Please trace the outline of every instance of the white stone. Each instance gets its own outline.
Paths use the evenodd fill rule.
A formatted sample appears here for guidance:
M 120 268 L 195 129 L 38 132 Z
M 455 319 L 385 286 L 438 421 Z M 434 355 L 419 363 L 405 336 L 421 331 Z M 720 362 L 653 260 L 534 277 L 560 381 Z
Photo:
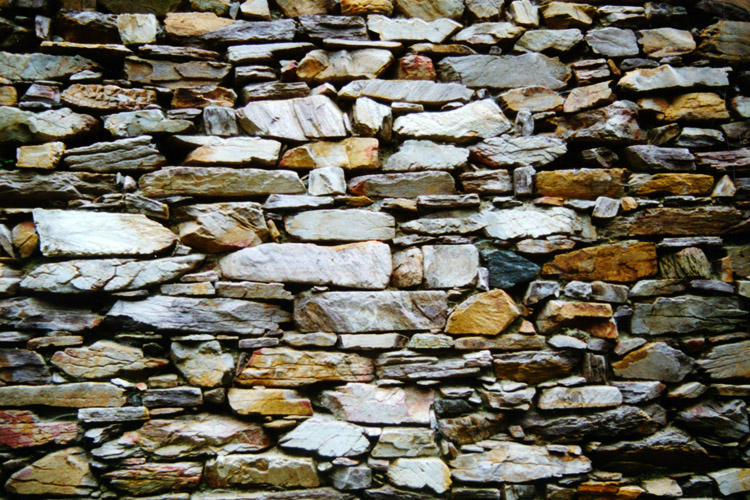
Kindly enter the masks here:
M 618 388 L 611 386 L 584 386 L 570 388 L 560 387 L 556 387 L 549 389 L 545 389 L 542 393 L 538 402 L 538 408 L 545 410 L 595 408 L 615 407 L 622 404 L 622 396 Z
M 387 141 L 391 138 L 393 118 L 391 108 L 366 97 L 363 97 L 356 100 L 352 110 L 352 116 L 353 126 L 356 133 L 361 136 L 379 137 Z
M 308 97 L 286 100 L 268 100 L 251 102 L 237 111 L 238 120 L 242 128 L 251 135 L 299 141 L 305 141 L 318 138 L 342 138 L 348 135 L 343 114 L 336 104 L 328 97 L 321 95 L 316 95 Z
M 121 14 L 117 16 L 117 27 L 123 44 L 128 45 L 155 43 L 159 26 L 156 16 L 152 14 Z
M 720 492 L 724 495 L 730 495 L 747 491 L 750 491 L 750 468 L 729 468 L 707 474 L 716 482 Z
M 347 457 L 360 455 L 368 450 L 370 444 L 361 427 L 350 423 L 340 421 L 327 415 L 316 415 L 301 424 L 279 440 L 279 445 L 283 448 L 294 449 L 314 452 L 323 457 Z
M 477 249 L 474 245 L 467 244 L 463 245 L 427 245 L 423 247 L 424 263 L 424 280 L 427 288 L 445 288 L 466 286 L 471 284 L 476 280 L 479 263 L 479 254 Z
M 481 215 L 485 225 L 485 231 L 488 236 L 501 239 L 530 238 L 538 238 L 558 234 L 576 234 L 586 232 L 588 224 L 584 220 L 580 219 L 574 211 L 563 207 L 540 208 L 530 207 L 520 207 L 516 208 L 486 212 Z
M 414 41 L 426 41 L 434 43 L 441 43 L 454 33 L 461 29 L 462 25 L 450 19 L 443 18 L 428 22 L 420 19 L 392 19 L 382 15 L 369 15 L 367 21 L 368 29 L 378 34 L 381 40 Z
M 383 171 L 405 171 L 428 170 L 451 170 L 465 166 L 469 158 L 469 150 L 445 144 L 440 144 L 424 140 L 407 140 L 400 146 L 398 151 L 390 156 L 383 166 Z
M 402 136 L 424 139 L 464 142 L 479 138 L 488 138 L 497 136 L 511 128 L 511 124 L 494 101 L 490 99 L 473 102 L 454 110 L 435 112 L 412 113 L 397 118 L 394 123 L 394 132 Z
M 452 483 L 450 470 L 440 458 L 399 458 L 392 463 L 388 469 L 387 475 L 389 480 L 395 485 L 413 489 L 429 488 L 437 494 L 441 494 L 447 491 L 450 487 Z
M 310 172 L 308 180 L 308 193 L 316 196 L 346 194 L 346 181 L 344 171 L 341 167 L 321 167 Z
M 292 236 L 301 240 L 326 241 L 348 241 L 389 240 L 395 236 L 395 219 L 389 214 L 358 209 L 350 209 L 348 210 L 322 210 L 310 211 L 287 217 L 285 221 L 286 230 Z
M 359 383 L 348 383 L 346 385 L 322 392 L 319 403 L 337 416 L 351 422 L 366 424 L 386 424 L 395 425 L 410 424 L 425 425 L 430 422 L 430 408 L 434 401 L 434 395 L 432 391 L 411 386 L 402 388 L 398 387 L 380 387 L 375 385 Z
M 251 163 L 271 166 L 276 164 L 281 150 L 281 143 L 277 141 L 252 137 L 240 137 L 222 138 L 214 136 L 178 136 L 179 139 L 200 146 L 189 154 L 184 163 L 186 165 L 227 165 L 247 167 Z

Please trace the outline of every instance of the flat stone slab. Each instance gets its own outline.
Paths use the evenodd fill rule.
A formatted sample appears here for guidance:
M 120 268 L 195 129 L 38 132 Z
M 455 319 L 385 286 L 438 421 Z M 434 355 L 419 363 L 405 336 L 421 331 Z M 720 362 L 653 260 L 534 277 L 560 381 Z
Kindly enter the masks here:
M 427 425 L 430 421 L 430 408 L 434 401 L 434 394 L 432 390 L 418 388 L 414 386 L 396 387 L 383 387 L 372 384 L 356 383 L 349 383 L 331 390 L 322 391 L 318 403 L 338 417 L 351 422 L 376 425 L 387 424 L 393 425 L 408 424 Z
M 301 240 L 318 241 L 348 241 L 389 240 L 395 236 L 395 219 L 390 215 L 386 213 L 355 209 L 346 210 L 317 210 L 304 212 L 285 218 L 285 225 L 287 232 L 294 237 Z
M 474 101 L 455 110 L 433 112 L 411 113 L 397 118 L 394 123 L 393 129 L 395 133 L 404 137 L 442 141 L 468 142 L 475 139 L 495 137 L 511 129 L 511 124 L 494 101 L 490 100 Z
M 0 301 L 0 326 L 24 330 L 66 330 L 70 332 L 80 332 L 98 327 L 102 321 L 102 317 L 88 309 L 78 307 L 61 305 L 29 297 L 17 297 Z
M 528 53 L 520 55 L 505 55 L 501 56 L 487 55 L 475 55 L 444 58 L 438 65 L 441 81 L 447 81 L 458 82 L 470 88 L 509 89 L 521 87 L 542 86 L 554 90 L 564 88 L 571 75 L 570 68 L 557 58 L 553 58 L 537 53 Z
M 222 197 L 256 196 L 272 194 L 302 194 L 306 192 L 305 187 L 296 172 L 286 171 L 272 171 L 257 169 L 240 169 L 216 167 L 167 167 L 141 177 L 139 181 L 139 185 L 145 196 L 191 195 L 195 196 Z
M 0 406 L 17 407 L 38 405 L 65 408 L 110 407 L 121 407 L 126 404 L 125 391 L 121 388 L 109 383 L 91 382 L 77 383 L 51 385 L 27 386 L 20 385 L 0 387 Z
M 474 92 L 460 83 L 445 83 L 426 80 L 385 80 L 373 79 L 371 80 L 358 80 L 345 85 L 339 92 L 339 97 L 350 99 L 366 97 L 389 102 L 406 102 L 429 105 L 441 105 L 450 102 L 469 102 Z
M 335 138 L 343 138 L 348 135 L 344 120 L 344 115 L 335 103 L 328 97 L 321 95 L 287 100 L 252 102 L 237 111 L 237 117 L 242 128 L 251 135 L 281 139 L 304 141 L 312 139 Z
M 678 297 L 660 297 L 652 304 L 635 304 L 631 328 L 634 335 L 644 335 L 686 334 L 701 331 L 716 333 L 732 331 L 739 327 L 747 315 L 747 311 L 739 298 L 718 296 L 710 297 L 704 297 L 686 295 Z
M 16 82 L 34 82 L 40 80 L 54 80 L 61 79 L 82 71 L 95 69 L 99 66 L 93 61 L 80 56 L 51 55 L 38 53 L 30 54 L 20 54 L 5 52 L 0 52 L 0 77 Z

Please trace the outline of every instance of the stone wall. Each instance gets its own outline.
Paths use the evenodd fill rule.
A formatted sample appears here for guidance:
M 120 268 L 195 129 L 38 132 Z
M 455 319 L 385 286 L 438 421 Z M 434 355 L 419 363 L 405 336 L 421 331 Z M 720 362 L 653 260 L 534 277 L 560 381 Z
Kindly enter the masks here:
M 519 0 L 67 0 L 0 0 L 0 472 L 1 498 L 126 498 L 186 500 L 521 499 L 745 498 L 750 488 L 748 303 L 750 299 L 750 4 L 745 0 L 573 2 Z

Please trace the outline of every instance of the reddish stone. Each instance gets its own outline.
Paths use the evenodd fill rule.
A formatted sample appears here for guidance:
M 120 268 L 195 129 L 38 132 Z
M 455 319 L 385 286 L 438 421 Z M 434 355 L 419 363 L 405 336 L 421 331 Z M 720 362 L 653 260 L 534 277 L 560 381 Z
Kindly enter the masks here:
M 399 59 L 399 65 L 397 71 L 397 79 L 402 80 L 435 80 L 437 77 L 433 62 L 429 57 L 414 54 L 410 54 Z

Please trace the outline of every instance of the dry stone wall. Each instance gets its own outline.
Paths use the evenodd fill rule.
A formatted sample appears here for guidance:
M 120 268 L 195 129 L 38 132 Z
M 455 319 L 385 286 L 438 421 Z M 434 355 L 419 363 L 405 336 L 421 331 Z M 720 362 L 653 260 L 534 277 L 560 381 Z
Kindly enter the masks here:
M 745 498 L 750 490 L 750 337 L 747 324 L 750 283 L 750 6 L 747 0 L 697 1 L 365 0 L 0 0 L 0 497 L 183 500 L 526 499 Z

